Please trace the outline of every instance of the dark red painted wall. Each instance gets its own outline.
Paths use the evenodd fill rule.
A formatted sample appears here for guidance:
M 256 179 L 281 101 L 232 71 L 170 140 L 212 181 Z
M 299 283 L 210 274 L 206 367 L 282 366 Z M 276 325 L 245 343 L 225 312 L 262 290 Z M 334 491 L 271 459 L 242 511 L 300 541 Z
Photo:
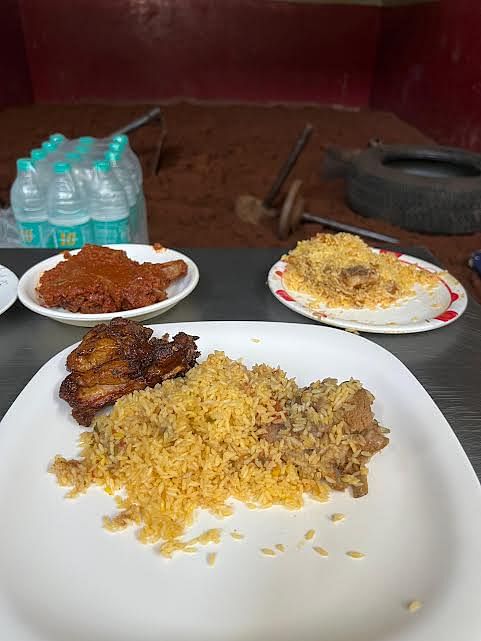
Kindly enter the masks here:
M 3 28 L 0 43 L 0 105 L 27 102 L 33 98 L 37 102 L 151 102 L 180 97 L 217 100 L 278 101 L 305 101 L 354 107 L 369 105 L 394 112 L 443 143 L 481 149 L 481 2 L 477 0 L 446 0 L 389 9 L 350 5 L 319 5 L 257 0 L 0 0 L 0 23 Z
M 306 101 L 353 106 L 368 105 L 375 58 L 380 17 L 379 7 L 333 6 L 250 0 L 19 0 L 22 13 L 35 102 L 141 101 L 148 102 L 177 97 L 208 99 L 267 101 Z
M 1 27 L 0 46 L 0 106 L 15 104 L 23 104 L 31 102 L 32 97 L 29 72 L 25 51 L 21 20 L 17 0 L 0 0 L 0 23 Z
M 481 150 L 481 3 L 477 0 L 441 0 L 437 3 L 401 8 L 384 9 L 382 16 L 382 26 L 371 103 L 373 107 L 393 111 L 442 143 Z

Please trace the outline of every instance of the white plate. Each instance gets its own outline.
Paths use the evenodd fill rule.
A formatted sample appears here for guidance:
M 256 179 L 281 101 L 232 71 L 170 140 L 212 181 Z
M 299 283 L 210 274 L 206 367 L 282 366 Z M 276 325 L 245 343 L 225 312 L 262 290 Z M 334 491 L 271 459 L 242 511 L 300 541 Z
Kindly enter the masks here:
M 309 305 L 312 297 L 287 288 L 282 277 L 287 265 L 280 259 L 271 268 L 268 275 L 268 285 L 275 298 L 297 313 L 326 324 L 365 332 L 399 334 L 429 331 L 450 324 L 459 318 L 467 307 L 467 295 L 463 286 L 452 276 L 444 272 L 439 278 L 439 285 L 433 290 L 429 292 L 420 287 L 416 287 L 416 295 L 387 308 L 365 309 L 334 308 L 327 305 L 319 305 L 313 310 Z M 401 261 L 416 265 L 425 270 L 440 274 L 444 271 L 433 264 L 405 254 L 371 248 L 374 253 L 392 253 Z
M 135 540 L 135 531 L 110 534 L 101 528 L 101 516 L 115 513 L 113 498 L 94 488 L 77 500 L 68 500 L 46 468 L 56 453 L 75 457 L 79 428 L 70 417 L 69 407 L 57 398 L 58 387 L 65 374 L 64 362 L 70 348 L 51 359 L 28 384 L 0 424 L 0 637 L 9 641 L 288 641 L 474 641 L 481 639 L 480 577 L 481 489 L 464 452 L 444 417 L 415 377 L 393 355 L 364 338 L 325 327 L 275 323 L 215 322 L 154 325 L 156 335 L 185 331 L 199 336 L 203 357 L 217 348 L 234 358 L 243 357 L 248 366 L 258 361 L 281 366 L 302 385 L 325 376 L 358 377 L 375 395 L 375 414 L 391 430 L 389 446 L 375 456 L 369 467 L 370 493 L 357 500 L 347 494 L 333 493 L 330 503 L 308 502 L 301 511 L 292 512 L 278 508 L 254 512 L 238 505 L 233 516 L 221 521 L 202 513 L 189 536 L 214 526 L 223 528 L 222 542 L 195 555 L 179 554 L 169 561 Z M 329 558 L 318 557 L 309 543 L 297 548 L 309 528 L 317 530 L 313 543 L 329 550 Z M 288 550 L 274 559 L 260 555 L 258 548 L 284 542 Z M 411 615 L 404 606 L 412 600 L 421 600 L 425 607 Z M 205 552 L 218 549 L 216 566 L 208 567 Z M 367 553 L 363 560 L 352 560 L 344 552 L 354 549 Z M 346 513 L 346 521 L 334 525 L 328 518 L 334 512 Z M 244 541 L 235 541 L 227 534 L 236 528 L 247 536 Z
M 188 271 L 186 275 L 173 283 L 167 290 L 168 298 L 158 303 L 140 308 L 120 312 L 91 314 L 74 313 L 58 308 L 48 308 L 41 305 L 35 290 L 42 273 L 54 267 L 64 259 L 62 253 L 47 259 L 30 268 L 21 278 L 18 288 L 18 295 L 21 302 L 29 309 L 39 314 L 67 324 L 89 327 L 101 322 L 107 322 L 117 316 L 142 321 L 152 318 L 166 312 L 191 293 L 198 283 L 199 273 L 197 266 L 191 259 L 177 251 L 163 248 L 159 251 L 151 245 L 129 244 L 106 245 L 114 249 L 126 251 L 128 257 L 140 263 L 146 262 L 159 263 L 181 259 L 187 263 Z M 80 249 L 69 252 L 73 254 L 78 253 Z
M 4 266 L 0 265 L 0 314 L 2 314 L 11 307 L 17 298 L 18 278 L 11 270 Z

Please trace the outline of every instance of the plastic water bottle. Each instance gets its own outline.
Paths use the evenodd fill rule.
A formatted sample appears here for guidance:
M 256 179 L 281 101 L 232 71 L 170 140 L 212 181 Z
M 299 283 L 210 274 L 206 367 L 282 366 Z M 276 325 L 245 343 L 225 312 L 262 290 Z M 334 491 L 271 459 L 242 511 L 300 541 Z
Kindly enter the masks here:
M 89 195 L 89 211 L 92 222 L 95 242 L 99 244 L 105 244 L 128 243 L 131 238 L 129 223 L 129 207 L 125 191 L 113 172 L 108 161 L 102 160 L 94 163 L 93 179 L 90 184 Z
M 85 164 L 83 161 L 83 154 L 76 151 L 70 151 L 65 154 L 65 159 L 70 165 L 72 174 L 80 189 L 84 198 L 87 199 L 88 195 L 88 185 L 90 176 L 88 174 L 86 170 Z
M 98 155 L 102 159 L 112 139 L 101 139 L 95 138 L 91 136 L 83 136 L 78 139 L 77 146 L 89 146 L 92 153 Z
M 22 158 L 17 161 L 17 177 L 12 186 L 10 195 L 12 208 L 20 234 L 22 244 L 26 247 L 47 247 L 49 234 L 49 226 L 47 214 L 47 205 L 44 188 L 39 180 L 31 159 Z
M 136 205 L 136 219 L 137 237 L 147 241 L 148 235 L 147 230 L 145 201 L 142 186 L 142 180 L 139 181 L 139 174 L 136 172 L 134 164 L 131 158 L 126 151 L 126 144 L 117 141 L 110 144 L 109 148 L 109 152 L 120 153 L 121 155 L 119 162 L 120 166 L 124 167 L 131 177 L 136 189 L 137 200 Z
M 72 249 L 81 247 L 86 243 L 92 242 L 92 230 L 86 202 L 78 185 L 71 172 L 71 166 L 64 162 L 56 162 L 54 166 L 54 175 L 49 186 L 47 199 L 48 207 L 48 219 L 51 226 L 54 246 L 60 249 Z
M 129 223 L 131 239 L 135 241 L 138 227 L 137 196 L 137 191 L 136 184 L 126 168 L 121 161 L 123 152 L 117 151 L 118 152 L 108 151 L 105 157 L 110 164 L 114 174 L 124 189 L 129 207 Z
M 93 145 L 95 139 L 91 136 L 82 136 L 77 139 L 77 145 L 86 145 L 90 146 Z
M 46 150 L 38 148 L 32 150 L 30 155 L 38 177 L 39 181 L 46 191 L 52 175 L 52 168 L 51 164 L 48 160 Z
M 47 160 L 51 164 L 64 160 L 63 159 L 64 154 L 58 150 L 58 145 L 50 141 L 46 141 L 42 143 L 41 148 L 45 151 Z
M 129 144 L 128 137 L 124 134 L 120 134 L 113 137 L 112 141 L 114 145 L 120 145 L 120 149 L 122 149 L 126 155 L 134 169 L 136 177 L 138 183 L 142 188 L 143 178 L 143 174 L 140 162 L 136 154 L 132 150 Z

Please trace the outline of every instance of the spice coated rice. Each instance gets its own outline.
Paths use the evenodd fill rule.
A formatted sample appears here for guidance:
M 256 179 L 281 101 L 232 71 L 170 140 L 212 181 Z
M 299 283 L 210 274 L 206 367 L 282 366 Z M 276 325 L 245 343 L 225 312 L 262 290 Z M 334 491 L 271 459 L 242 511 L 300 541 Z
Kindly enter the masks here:
M 226 502 L 232 497 L 252 506 L 265 508 L 278 504 L 290 509 L 301 508 L 304 494 L 324 502 L 328 497 L 330 487 L 367 492 L 367 461 L 389 441 L 372 417 L 368 432 L 352 429 L 352 418 L 362 385 L 353 379 L 339 384 L 334 378 L 316 382 L 302 389 L 281 370 L 262 364 L 249 369 L 241 362 L 231 360 L 221 352 L 215 352 L 181 378 L 169 380 L 153 389 L 136 391 L 118 400 L 110 414 L 96 417 L 92 431 L 84 431 L 80 436 L 81 459 L 71 461 L 57 455 L 50 468 L 60 485 L 72 487 L 67 496 L 74 497 L 96 484 L 114 496 L 119 510 L 113 517 L 105 517 L 104 526 L 111 531 L 121 530 L 131 525 L 139 526 L 138 537 L 144 543 L 160 542 L 159 551 L 168 558 L 178 550 L 195 551 L 196 546 L 220 542 L 221 531 L 215 528 L 187 542 L 179 539 L 194 521 L 197 508 L 203 508 L 220 517 L 230 515 L 234 509 Z M 377 445 L 370 451 L 365 451 L 374 434 Z M 373 398 L 367 391 L 366 398 Z
M 288 264 L 283 276 L 283 280 L 288 289 L 306 294 L 313 298 L 309 306 L 315 310 L 320 303 L 333 308 L 366 308 L 387 307 L 402 299 L 415 295 L 414 285 L 418 285 L 429 290 L 439 285 L 439 274 L 433 274 L 414 265 L 401 262 L 391 253 L 374 253 L 365 242 L 358 237 L 347 233 L 337 234 L 318 234 L 309 240 L 299 241 L 296 247 L 282 258 Z

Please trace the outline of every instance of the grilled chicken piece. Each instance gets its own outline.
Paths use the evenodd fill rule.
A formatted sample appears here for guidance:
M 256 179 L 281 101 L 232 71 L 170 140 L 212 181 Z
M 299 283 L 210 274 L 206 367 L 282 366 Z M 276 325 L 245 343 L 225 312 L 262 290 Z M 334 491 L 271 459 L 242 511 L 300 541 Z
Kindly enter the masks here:
M 64 380 L 60 387 L 59 396 L 72 406 L 72 414 L 79 424 L 88 426 L 99 409 L 114 402 L 121 397 L 133 391 L 151 387 L 169 378 L 184 374 L 193 367 L 199 354 L 195 342 L 196 338 L 180 332 L 170 341 L 167 334 L 160 339 L 152 337 L 153 331 L 133 321 L 116 317 L 108 324 L 97 325 L 87 333 L 81 343 L 67 358 L 67 367 L 71 372 Z
M 121 318 L 116 318 L 107 324 L 99 324 L 95 326 L 86 334 L 78 347 L 71 352 L 67 358 L 67 367 L 69 371 L 80 372 L 92 369 L 121 356 L 126 360 L 137 361 L 148 355 L 152 349 L 149 345 L 149 340 L 153 334 L 153 330 L 133 321 Z

